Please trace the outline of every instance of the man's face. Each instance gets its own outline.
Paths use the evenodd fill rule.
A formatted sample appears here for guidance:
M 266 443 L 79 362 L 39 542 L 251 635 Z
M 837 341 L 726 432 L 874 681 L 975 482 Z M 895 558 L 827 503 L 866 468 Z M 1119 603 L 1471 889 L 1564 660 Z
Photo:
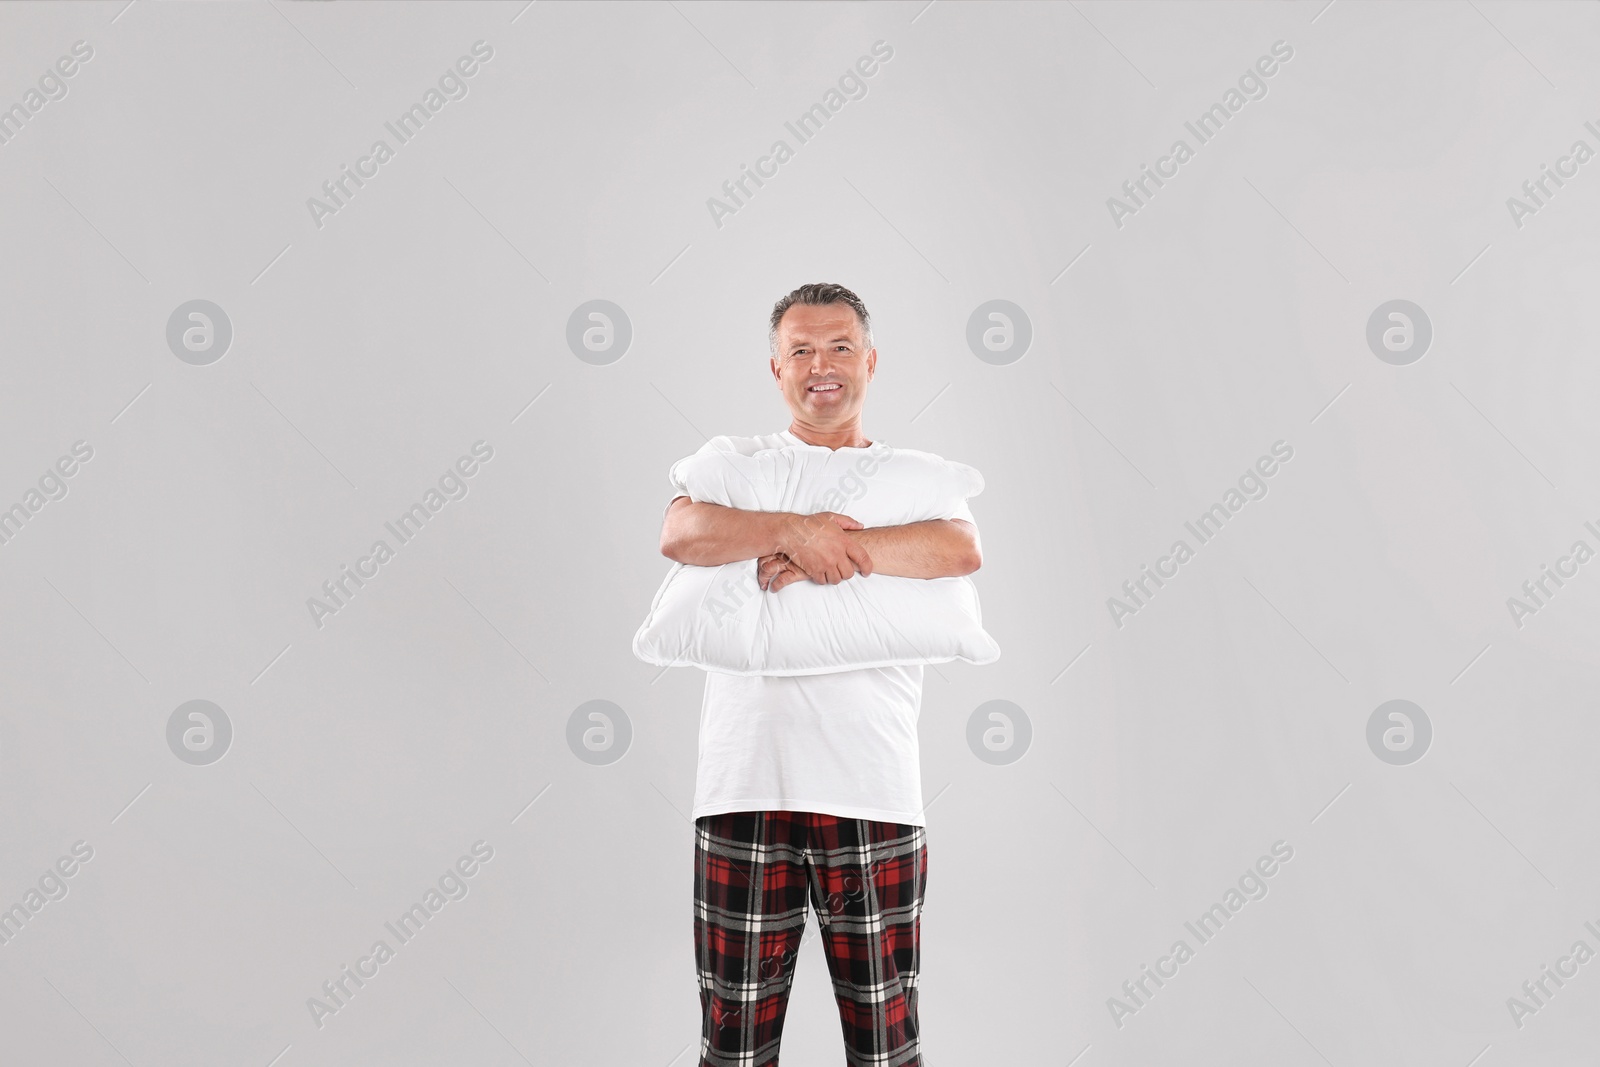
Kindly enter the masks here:
M 876 363 L 876 349 L 865 350 L 860 321 L 848 303 L 822 305 L 791 305 L 780 321 L 777 332 L 777 355 L 771 360 L 772 370 L 793 416 L 805 423 L 820 428 L 846 424 L 858 419 Z

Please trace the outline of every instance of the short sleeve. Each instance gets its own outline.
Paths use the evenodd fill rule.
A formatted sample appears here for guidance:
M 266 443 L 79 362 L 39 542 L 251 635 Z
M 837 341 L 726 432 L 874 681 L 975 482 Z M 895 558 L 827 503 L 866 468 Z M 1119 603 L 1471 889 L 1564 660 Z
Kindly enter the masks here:
M 973 516 L 967 501 L 963 499 L 956 510 L 945 518 L 957 519 L 961 519 L 976 526 L 976 522 Z

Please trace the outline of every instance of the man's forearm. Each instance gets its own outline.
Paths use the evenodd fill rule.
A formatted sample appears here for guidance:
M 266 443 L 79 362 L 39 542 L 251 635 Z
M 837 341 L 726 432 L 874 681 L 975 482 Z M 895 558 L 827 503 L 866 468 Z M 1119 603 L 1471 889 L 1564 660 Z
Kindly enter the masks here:
M 686 499 L 686 503 L 675 503 L 663 529 L 661 551 L 669 558 L 686 565 L 713 566 L 753 559 L 779 551 L 786 522 L 794 518 L 790 513 L 750 511 Z
M 874 573 L 917 578 L 955 577 L 969 574 L 981 567 L 981 552 L 974 527 L 962 520 L 941 519 L 848 531 L 849 536 L 859 541 L 871 556 Z
M 751 511 L 685 499 L 672 507 L 662 528 L 661 551 L 665 556 L 686 565 L 713 566 L 794 551 L 797 542 L 807 537 L 802 517 L 792 513 Z M 870 554 L 873 573 L 920 578 L 963 576 L 981 567 L 981 550 L 975 528 L 964 520 L 948 519 L 845 531 Z

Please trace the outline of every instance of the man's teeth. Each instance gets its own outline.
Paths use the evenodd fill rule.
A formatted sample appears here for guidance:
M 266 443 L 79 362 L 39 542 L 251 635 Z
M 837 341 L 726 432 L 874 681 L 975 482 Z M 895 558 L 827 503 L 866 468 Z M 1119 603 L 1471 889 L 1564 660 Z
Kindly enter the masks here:
M 842 387 L 837 384 L 826 384 L 817 386 L 810 387 L 810 391 L 814 392 L 829 391 L 834 391 Z

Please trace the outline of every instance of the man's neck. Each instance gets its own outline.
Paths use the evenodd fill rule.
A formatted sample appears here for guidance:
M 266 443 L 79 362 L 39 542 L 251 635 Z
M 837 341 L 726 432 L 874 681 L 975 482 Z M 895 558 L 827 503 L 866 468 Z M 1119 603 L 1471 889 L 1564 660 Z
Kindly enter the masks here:
M 791 423 L 789 432 L 806 444 L 822 446 L 837 450 L 842 447 L 865 448 L 873 444 L 862 432 L 859 420 L 846 427 L 829 430 L 805 427 L 796 421 Z

